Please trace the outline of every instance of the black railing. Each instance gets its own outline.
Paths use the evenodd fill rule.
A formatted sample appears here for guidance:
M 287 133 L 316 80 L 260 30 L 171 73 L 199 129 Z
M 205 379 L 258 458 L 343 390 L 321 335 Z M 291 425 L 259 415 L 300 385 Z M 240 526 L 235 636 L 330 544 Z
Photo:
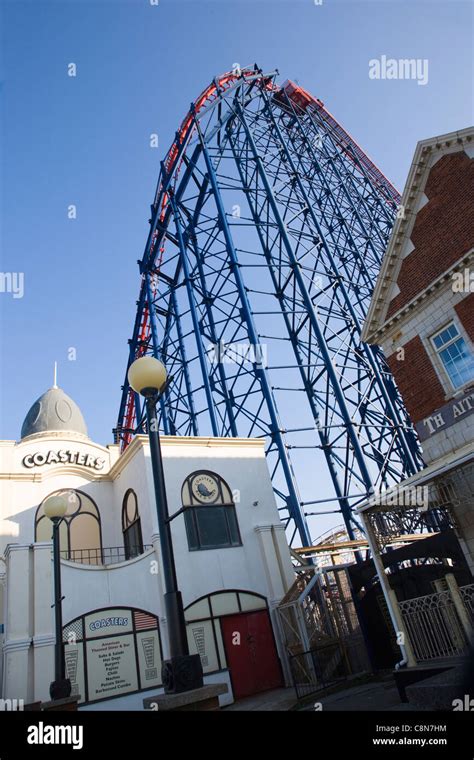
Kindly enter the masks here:
M 67 550 L 61 551 L 61 558 L 67 560 L 83 564 L 102 566 L 124 562 L 139 556 L 152 547 L 152 545 L 142 545 L 124 548 L 125 546 Z
M 289 661 L 293 684 L 298 699 L 308 696 L 358 673 L 368 672 L 370 668 L 363 638 L 359 635 L 325 644 L 304 652 L 290 655 Z

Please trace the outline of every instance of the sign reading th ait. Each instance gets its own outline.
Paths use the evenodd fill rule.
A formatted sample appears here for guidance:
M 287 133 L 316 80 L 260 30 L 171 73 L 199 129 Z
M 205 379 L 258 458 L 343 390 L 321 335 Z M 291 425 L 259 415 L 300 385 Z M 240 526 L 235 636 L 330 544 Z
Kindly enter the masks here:
M 437 433 L 451 426 L 457 422 L 469 416 L 474 410 L 474 393 L 471 388 L 463 397 L 451 401 L 439 409 L 432 415 L 419 422 L 415 426 L 421 441 L 425 440 Z

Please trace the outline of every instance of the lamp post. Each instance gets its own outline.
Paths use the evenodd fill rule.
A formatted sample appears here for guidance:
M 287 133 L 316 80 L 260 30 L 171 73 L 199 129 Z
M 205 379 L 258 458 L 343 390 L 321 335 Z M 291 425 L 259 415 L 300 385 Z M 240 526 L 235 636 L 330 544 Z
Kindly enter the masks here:
M 65 494 L 58 494 L 47 499 L 44 504 L 44 513 L 53 522 L 53 551 L 54 585 L 55 631 L 55 679 L 50 686 L 50 695 L 52 700 L 62 699 L 71 696 L 71 681 L 65 677 L 65 665 L 63 645 L 62 604 L 60 558 L 60 543 L 59 530 L 60 524 L 68 509 L 68 502 Z
M 182 598 L 178 587 L 171 532 L 156 409 L 156 404 L 166 384 L 167 374 L 164 366 L 156 357 L 140 357 L 132 363 L 128 371 L 128 380 L 131 387 L 145 398 L 151 459 L 163 570 L 164 590 L 164 600 L 168 631 L 170 659 L 163 662 L 162 679 L 166 693 L 182 692 L 201 687 L 203 683 L 202 666 L 200 656 L 189 654 Z

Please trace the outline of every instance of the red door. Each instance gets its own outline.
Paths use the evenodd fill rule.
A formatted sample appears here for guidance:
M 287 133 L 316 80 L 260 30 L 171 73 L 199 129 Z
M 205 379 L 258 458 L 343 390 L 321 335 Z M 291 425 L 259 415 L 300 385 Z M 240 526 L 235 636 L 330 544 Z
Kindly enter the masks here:
M 273 636 L 269 615 L 266 610 L 223 617 L 220 620 L 228 665 L 231 673 L 234 698 L 239 699 L 259 692 L 276 688 L 282 685 L 281 671 Z

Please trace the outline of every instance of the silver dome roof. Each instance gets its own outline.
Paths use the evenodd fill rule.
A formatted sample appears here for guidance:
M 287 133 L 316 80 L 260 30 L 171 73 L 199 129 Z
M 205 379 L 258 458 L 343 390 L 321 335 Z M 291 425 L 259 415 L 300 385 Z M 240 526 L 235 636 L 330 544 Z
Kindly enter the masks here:
M 48 390 L 34 402 L 24 420 L 21 431 L 21 439 L 34 434 L 52 431 L 66 431 L 87 436 L 87 428 L 82 414 L 76 403 L 60 388 L 53 387 Z

